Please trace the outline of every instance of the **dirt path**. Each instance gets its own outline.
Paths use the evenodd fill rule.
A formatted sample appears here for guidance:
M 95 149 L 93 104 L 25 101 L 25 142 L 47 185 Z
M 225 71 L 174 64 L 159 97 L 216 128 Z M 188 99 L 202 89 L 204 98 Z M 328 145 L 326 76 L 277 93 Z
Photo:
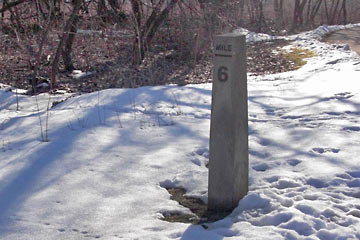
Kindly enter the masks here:
M 347 29 L 338 31 L 331 34 L 323 39 L 323 41 L 331 43 L 349 44 L 352 50 L 356 52 L 360 55 L 360 27 L 356 27 L 358 28 Z

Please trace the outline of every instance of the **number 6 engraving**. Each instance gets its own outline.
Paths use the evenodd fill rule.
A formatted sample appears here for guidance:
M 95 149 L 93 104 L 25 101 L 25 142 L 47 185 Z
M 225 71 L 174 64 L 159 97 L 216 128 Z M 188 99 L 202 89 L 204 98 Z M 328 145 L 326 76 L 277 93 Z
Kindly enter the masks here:
M 228 68 L 224 66 L 220 66 L 222 67 L 219 67 L 218 72 L 218 80 L 222 82 L 224 82 L 228 80 Z

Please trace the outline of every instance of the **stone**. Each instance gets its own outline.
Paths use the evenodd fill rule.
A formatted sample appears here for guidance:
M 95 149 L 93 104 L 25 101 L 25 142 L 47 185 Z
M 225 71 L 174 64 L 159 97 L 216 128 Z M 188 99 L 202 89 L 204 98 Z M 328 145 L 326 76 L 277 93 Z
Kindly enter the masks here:
M 247 84 L 246 61 L 246 44 L 245 35 L 232 34 L 216 35 L 215 42 L 214 73 L 213 79 L 212 102 L 211 113 L 209 171 L 208 202 L 208 210 L 215 212 L 232 211 L 238 204 L 239 200 L 247 194 L 248 190 L 248 171 L 249 167 L 248 148 L 248 107 Z

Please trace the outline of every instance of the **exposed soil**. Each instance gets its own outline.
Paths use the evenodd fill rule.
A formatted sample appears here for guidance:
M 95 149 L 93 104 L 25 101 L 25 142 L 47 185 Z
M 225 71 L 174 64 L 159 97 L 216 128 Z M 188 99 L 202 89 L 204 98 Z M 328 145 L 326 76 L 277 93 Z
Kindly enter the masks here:
M 189 209 L 194 215 L 189 214 L 185 214 L 177 212 L 164 212 L 162 220 L 170 222 L 177 222 L 197 224 L 201 224 L 205 223 L 212 222 L 222 219 L 231 213 L 225 211 L 219 212 L 213 212 L 207 210 L 207 205 L 201 200 L 197 198 L 185 196 L 186 190 L 180 187 L 176 188 L 168 188 L 167 190 L 171 196 L 170 199 L 176 201 L 181 205 Z
M 358 27 L 356 28 L 355 28 L 340 30 L 336 32 L 330 34 L 323 39 L 324 43 L 325 42 L 336 44 L 349 44 L 352 50 L 356 52 L 360 55 L 360 28 Z
M 132 53 L 131 36 L 124 32 L 111 33 L 101 32 L 83 33 L 78 35 L 74 44 L 74 67 L 84 72 L 93 72 L 94 74 L 80 79 L 74 78 L 71 73 L 60 69 L 55 88 L 72 92 L 91 92 L 108 88 L 123 88 L 170 84 L 185 85 L 212 82 L 212 51 L 199 53 L 196 62 L 188 49 L 181 49 L 177 46 L 167 42 L 162 45 L 158 42 L 153 47 L 141 65 L 135 68 L 132 64 Z M 37 41 L 42 36 L 29 35 L 27 41 L 18 41 L 15 35 L 11 33 L 3 32 L 0 36 L 0 82 L 9 85 L 24 89 L 31 89 L 31 83 L 39 79 L 48 79 L 53 52 L 56 48 L 56 44 L 58 37 L 54 35 L 49 37 L 43 51 L 40 65 L 36 65 Z M 248 71 L 255 75 L 274 73 L 294 70 L 293 65 L 281 54 L 275 54 L 274 50 L 287 44 L 284 40 L 268 43 L 262 42 L 249 45 L 247 49 L 248 63 Z M 35 66 L 38 66 L 38 75 L 34 73 Z

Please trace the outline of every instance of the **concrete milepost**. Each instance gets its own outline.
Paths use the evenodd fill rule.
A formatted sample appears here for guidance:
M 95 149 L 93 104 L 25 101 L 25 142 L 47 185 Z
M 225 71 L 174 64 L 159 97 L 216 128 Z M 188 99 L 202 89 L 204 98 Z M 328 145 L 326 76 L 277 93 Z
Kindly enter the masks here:
M 246 60 L 246 44 L 245 35 L 231 34 L 216 35 L 215 42 L 214 75 L 213 79 L 212 98 L 211 116 L 210 139 L 209 179 L 208 194 L 208 210 L 211 212 L 225 212 L 233 210 L 238 204 L 239 200 L 247 194 L 248 190 L 248 170 L 249 166 L 248 147 L 248 110 Z

